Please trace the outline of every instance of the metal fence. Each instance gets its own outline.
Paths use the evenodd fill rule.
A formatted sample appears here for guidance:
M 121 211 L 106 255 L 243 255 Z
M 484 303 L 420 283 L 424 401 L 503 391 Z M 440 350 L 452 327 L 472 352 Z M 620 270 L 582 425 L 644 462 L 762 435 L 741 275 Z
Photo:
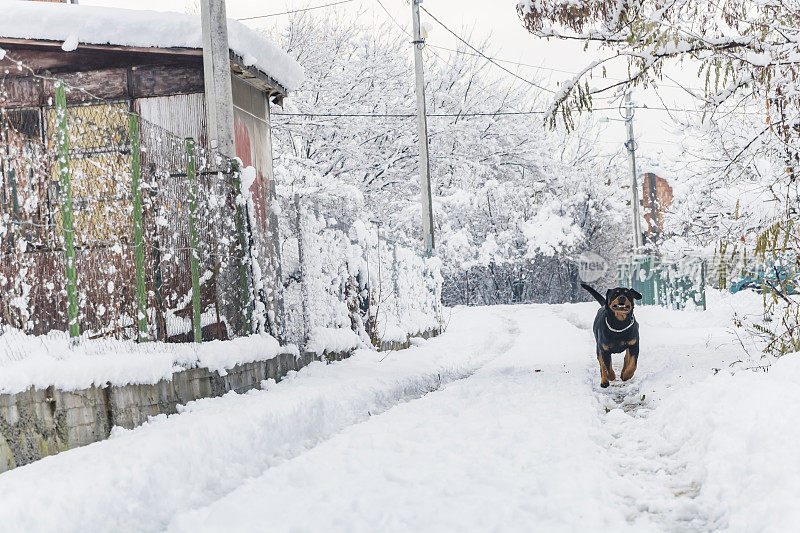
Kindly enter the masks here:
M 659 305 L 676 309 L 695 307 L 706 308 L 705 288 L 706 284 L 706 262 L 700 257 L 687 257 L 672 259 L 649 255 L 647 256 L 636 256 L 617 264 L 618 278 L 620 285 L 635 289 L 642 294 L 642 305 Z
M 104 337 L 175 342 L 242 335 L 253 331 L 254 301 L 247 221 L 240 197 L 236 163 L 202 148 L 191 139 L 182 139 L 128 111 L 127 102 L 96 102 L 67 106 L 65 86 L 57 86 L 54 105 L 39 110 L 0 110 L 0 325 L 38 336 L 53 330 L 68 331 L 71 337 Z
M 388 238 L 377 224 L 347 217 L 343 212 L 338 218 L 326 215 L 326 209 L 311 195 L 304 197 L 297 195 L 290 199 L 284 198 L 281 220 L 281 256 L 284 279 L 285 334 L 288 340 L 304 346 L 319 328 L 347 330 L 378 347 L 405 343 L 409 336 L 437 331 L 441 328 L 441 278 L 438 260 L 426 257 L 422 252 Z
M 113 101 L 90 97 L 67 101 L 67 91 L 81 91 L 56 82 L 52 105 L 32 108 L 5 108 L 0 76 L 0 334 L 7 340 L 64 332 L 74 339 L 118 339 L 124 341 L 196 342 L 266 332 L 282 340 L 304 345 L 314 327 L 343 329 L 375 344 L 438 328 L 441 281 L 437 262 L 379 235 L 377 228 L 351 218 L 362 226 L 356 234 L 376 233 L 376 242 L 355 237 L 352 229 L 321 215 L 311 202 L 294 201 L 268 228 L 254 215 L 269 212 L 276 218 L 277 208 L 259 197 L 257 206 L 246 169 L 238 169 L 238 162 L 205 149 L 198 139 L 184 139 L 132 112 L 131 100 Z

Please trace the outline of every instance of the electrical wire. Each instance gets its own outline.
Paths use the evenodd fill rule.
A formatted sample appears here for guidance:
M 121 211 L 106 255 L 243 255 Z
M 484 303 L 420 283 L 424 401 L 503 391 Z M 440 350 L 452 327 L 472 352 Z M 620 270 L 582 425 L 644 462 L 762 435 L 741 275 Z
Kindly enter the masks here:
M 503 63 L 543 70 L 568 74 L 577 74 L 576 72 L 560 69 L 545 67 L 522 62 L 488 56 L 475 47 L 447 26 L 423 6 L 419 7 L 436 22 L 475 53 L 426 43 L 426 48 L 437 49 L 459 54 L 480 57 L 516 78 L 544 91 L 555 92 L 520 76 L 498 63 Z M 378 118 L 414 118 L 417 114 L 379 114 L 343 113 L 339 114 L 323 113 L 319 114 L 309 113 L 272 113 L 274 115 L 309 117 L 355 117 Z M 459 117 L 504 116 L 543 114 L 545 111 L 530 111 L 526 112 L 470 113 L 431 113 L 427 117 Z M 356 0 L 340 0 L 340 1 L 288 11 L 258 16 L 240 18 L 236 20 L 251 20 L 308 11 L 349 3 Z M 709 111 L 664 107 L 634 106 L 634 109 L 674 112 L 699 113 L 705 113 Z M 391 13 L 385 6 L 381 0 L 375 0 L 378 4 L 396 26 L 406 35 L 413 38 L 409 32 Z M 740 111 L 729 113 L 735 115 L 760 115 L 760 112 L 748 112 Z M 448 64 L 450 63 L 434 50 L 430 50 L 434 55 Z M 678 85 L 666 84 L 661 83 L 660 86 L 675 88 L 684 88 Z M 614 109 L 612 108 L 594 108 L 593 111 Z M 623 81 L 615 78 L 607 78 L 612 80 Z
M 484 54 L 453 32 L 421 6 L 420 7 L 438 23 L 472 49 L 476 51 L 476 54 L 470 54 L 484 58 L 489 62 L 527 83 L 547 92 L 554 93 L 554 91 L 543 87 L 517 75 L 504 67 L 494 62 L 494 58 L 489 57 Z M 397 20 L 385 6 L 381 0 L 375 0 L 395 25 L 404 33 L 411 38 L 414 39 L 413 35 L 403 26 Z M 452 67 L 449 61 L 436 52 L 433 48 L 438 48 L 450 51 L 453 51 L 444 47 L 430 45 L 429 43 L 425 43 L 426 49 L 430 49 L 431 53 L 444 62 Z
M 317 117 L 349 117 L 372 118 L 412 118 L 418 115 L 415 113 L 388 113 L 384 114 L 368 113 L 303 113 L 281 112 L 279 113 L 272 113 L 271 116 Z M 432 113 L 425 115 L 428 117 L 485 117 L 539 115 L 547 113 L 546 111 L 537 110 L 533 111 L 483 112 L 461 113 Z M 639 106 L 633 106 L 633 109 L 656 111 L 696 113 L 707 113 L 708 111 L 694 109 L 685 109 L 661 107 Z M 739 111 L 737 112 L 731 112 L 732 115 L 761 115 L 764 113 Z M 590 109 L 593 111 L 616 110 L 618 107 L 600 107 Z
M 491 59 L 498 62 L 552 72 L 564 73 L 565 74 L 577 75 L 579 72 L 543 66 L 523 62 L 493 57 Z M 466 55 L 476 57 L 486 57 L 482 55 L 463 50 L 450 48 L 448 47 L 426 43 L 426 46 L 462 55 Z M 678 84 L 672 84 L 657 82 L 658 87 L 665 87 L 686 90 L 686 89 L 699 90 L 703 90 L 695 87 L 685 87 Z M 624 79 L 604 76 L 603 79 L 615 81 L 627 81 Z
M 383 10 L 394 24 L 404 33 L 409 37 L 413 39 L 413 37 L 409 31 L 401 24 L 397 20 L 391 13 L 384 5 L 381 0 L 375 0 Z
M 552 90 L 537 84 L 517 74 L 503 66 L 492 58 L 486 55 L 448 27 L 424 7 L 420 5 L 420 9 L 422 10 L 436 22 L 461 42 L 486 60 L 507 73 L 524 82 L 541 90 L 554 94 L 556 92 Z
M 271 17 L 291 14 L 309 11 L 323 8 L 349 3 L 356 0 L 342 0 L 336 2 L 304 8 L 287 11 L 256 16 L 244 17 L 235 20 L 241 21 L 252 20 Z

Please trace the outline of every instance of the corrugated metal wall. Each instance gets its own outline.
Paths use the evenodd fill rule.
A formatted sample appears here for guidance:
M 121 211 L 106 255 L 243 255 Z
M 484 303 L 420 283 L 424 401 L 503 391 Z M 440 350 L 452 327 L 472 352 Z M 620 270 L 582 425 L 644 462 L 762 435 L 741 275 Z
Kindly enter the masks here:
M 144 119 L 161 127 L 179 137 L 185 138 L 190 137 L 202 144 L 206 145 L 206 132 L 205 99 L 204 94 L 187 94 L 169 96 L 135 99 L 134 104 L 135 112 Z
M 258 269 L 261 279 L 259 296 L 266 306 L 270 317 L 270 324 L 274 326 L 282 314 L 279 286 L 279 263 L 275 243 L 277 226 L 274 215 L 269 207 L 274 194 L 271 134 L 267 94 L 259 89 L 237 78 L 232 78 L 236 155 L 241 159 L 244 167 L 253 166 L 257 172 L 257 178 L 250 190 L 255 208 L 253 234 L 258 251 Z M 204 94 L 189 94 L 138 99 L 134 103 L 135 110 L 142 118 L 159 126 L 179 137 L 192 137 L 205 146 L 207 141 Z M 273 327 L 273 334 L 280 333 Z

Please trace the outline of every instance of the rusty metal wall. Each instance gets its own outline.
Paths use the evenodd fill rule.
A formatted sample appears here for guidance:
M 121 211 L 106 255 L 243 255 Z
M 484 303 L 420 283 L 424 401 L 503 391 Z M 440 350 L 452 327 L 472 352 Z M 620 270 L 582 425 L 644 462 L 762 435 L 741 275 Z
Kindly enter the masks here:
M 266 93 L 234 77 L 233 86 L 234 115 L 237 157 L 241 159 L 243 167 L 253 166 L 257 173 L 255 181 L 250 188 L 254 210 L 251 229 L 258 251 L 256 275 L 259 279 L 255 280 L 258 296 L 265 307 L 268 317 L 269 332 L 277 337 L 281 335 L 279 323 L 282 316 L 281 292 L 279 288 L 280 270 L 277 248 L 275 244 L 277 239 L 277 226 L 272 207 L 274 196 L 274 186 L 272 162 L 272 149 L 268 102 Z

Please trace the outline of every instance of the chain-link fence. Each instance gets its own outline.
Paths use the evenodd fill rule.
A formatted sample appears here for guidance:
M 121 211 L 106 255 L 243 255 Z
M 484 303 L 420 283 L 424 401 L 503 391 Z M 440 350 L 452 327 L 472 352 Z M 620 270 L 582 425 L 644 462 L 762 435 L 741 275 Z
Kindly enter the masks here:
M 355 345 L 359 339 L 380 348 L 404 345 L 411 336 L 435 332 L 441 328 L 441 280 L 439 259 L 424 257 L 423 253 L 386 238 L 378 224 L 357 219 L 347 223 L 326 217 L 313 198 L 302 198 L 297 195 L 284 201 L 282 221 L 282 269 L 285 274 L 284 290 L 285 324 L 288 338 L 312 351 L 329 352 Z M 350 332 L 350 336 L 343 336 L 341 332 Z
M 311 200 L 290 199 L 284 209 L 265 201 L 274 191 L 253 195 L 253 187 L 265 187 L 250 175 L 255 169 L 205 149 L 201 139 L 183 138 L 133 111 L 147 109 L 147 116 L 164 112 L 142 101 L 101 99 L 49 77 L 41 82 L 51 84 L 55 97 L 43 107 L 5 107 L 3 79 L 0 75 L 0 335 L 7 341 L 63 332 L 73 339 L 110 339 L 126 341 L 196 342 L 266 332 L 315 352 L 346 351 L 357 345 L 407 342 L 409 336 L 439 329 L 441 286 L 438 262 L 381 236 L 377 226 L 352 218 L 347 227 L 321 215 Z
M 0 110 L 0 238 L 3 242 L 0 263 L 0 325 L 38 336 L 55 330 L 68 331 L 72 337 L 135 339 L 177 342 L 244 335 L 254 330 L 253 312 L 255 307 L 248 234 L 249 230 L 235 162 L 206 150 L 192 139 L 182 139 L 128 111 L 129 102 L 92 101 L 76 105 L 66 105 L 66 87 L 58 84 L 53 107 Z

